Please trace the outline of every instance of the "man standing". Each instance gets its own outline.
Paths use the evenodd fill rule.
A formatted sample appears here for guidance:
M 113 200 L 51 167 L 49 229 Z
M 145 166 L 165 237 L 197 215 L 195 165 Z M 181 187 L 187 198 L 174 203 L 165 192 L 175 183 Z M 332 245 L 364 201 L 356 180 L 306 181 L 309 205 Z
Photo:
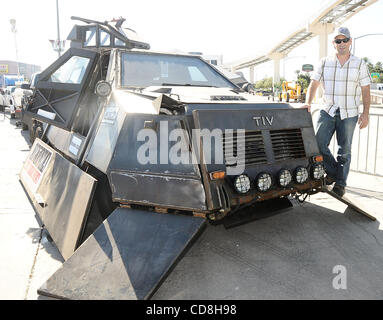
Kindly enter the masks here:
M 324 158 L 324 163 L 327 174 L 326 180 L 326 184 L 336 183 L 332 191 L 342 197 L 345 192 L 345 188 L 351 161 L 351 146 L 355 127 L 358 122 L 360 129 L 367 127 L 369 119 L 370 97 L 370 88 L 371 78 L 366 63 L 361 59 L 350 54 L 350 50 L 352 43 L 352 39 L 349 30 L 344 27 L 340 27 L 335 34 L 333 42 L 336 54 L 322 59 L 312 78 L 307 92 L 306 103 L 302 108 L 307 108 L 310 113 L 311 109 L 311 104 L 319 85 L 322 84 L 324 91 L 324 103 L 321 108 L 316 130 L 316 136 L 320 151 Z M 336 161 L 328 147 L 335 132 L 338 146 L 338 153 Z M 358 108 L 360 104 L 360 95 L 362 95 L 363 107 L 363 111 L 358 120 Z

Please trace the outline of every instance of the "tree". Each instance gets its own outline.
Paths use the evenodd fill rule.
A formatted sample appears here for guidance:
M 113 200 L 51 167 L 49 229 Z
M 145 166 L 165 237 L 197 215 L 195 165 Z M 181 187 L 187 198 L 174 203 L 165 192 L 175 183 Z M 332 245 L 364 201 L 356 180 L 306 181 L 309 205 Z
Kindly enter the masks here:
M 374 66 L 373 65 L 370 60 L 366 57 L 362 58 L 362 59 L 366 64 L 370 73 L 370 75 L 373 71 Z
M 272 85 L 273 81 L 272 77 L 268 77 L 270 78 L 265 78 L 261 80 L 256 82 L 255 87 L 257 89 L 268 89 L 272 88 Z
M 264 88 L 264 79 L 260 80 L 255 83 L 255 87 L 256 89 L 260 89 Z
M 373 72 L 379 73 L 383 73 L 383 66 L 382 62 L 377 62 L 374 66 L 373 70 L 375 71 Z
M 280 81 L 276 83 L 274 83 L 274 88 L 278 90 L 279 91 L 283 90 L 282 89 L 282 82 L 285 81 L 286 81 L 286 79 L 282 77 L 281 77 Z
M 302 73 L 298 70 L 296 71 L 297 75 L 297 83 L 301 86 L 302 90 L 307 89 L 309 85 L 311 80 L 309 73 Z

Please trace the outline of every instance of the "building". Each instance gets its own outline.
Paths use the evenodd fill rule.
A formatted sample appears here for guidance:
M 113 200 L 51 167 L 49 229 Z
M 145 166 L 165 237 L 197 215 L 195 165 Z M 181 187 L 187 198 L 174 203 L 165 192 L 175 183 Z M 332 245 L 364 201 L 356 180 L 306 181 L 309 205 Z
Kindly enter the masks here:
M 24 63 L 13 61 L 7 60 L 0 60 L 0 74 L 3 75 L 18 75 L 16 74 L 24 75 L 24 79 L 29 80 L 34 73 L 39 72 L 41 71 L 41 67 L 36 65 Z
M 223 55 L 205 55 L 201 52 L 187 52 L 190 54 L 201 56 L 202 58 L 203 59 L 209 63 L 216 66 L 219 66 L 223 64 Z

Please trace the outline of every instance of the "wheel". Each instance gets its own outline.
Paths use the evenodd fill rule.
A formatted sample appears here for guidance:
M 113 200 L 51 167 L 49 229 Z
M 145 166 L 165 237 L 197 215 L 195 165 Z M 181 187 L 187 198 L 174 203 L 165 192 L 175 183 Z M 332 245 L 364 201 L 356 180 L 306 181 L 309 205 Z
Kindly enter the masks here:
M 11 119 L 15 119 L 15 113 L 11 113 L 10 117 Z
M 41 126 L 38 126 L 35 131 L 35 138 L 37 138 L 41 139 L 41 138 L 43 134 L 43 128 L 42 130 Z
M 282 102 L 282 93 L 280 93 L 279 96 L 279 102 Z
M 288 92 L 286 95 L 286 102 L 289 102 L 290 98 L 290 96 Z
M 22 130 L 28 130 L 28 125 L 26 125 L 23 121 L 22 123 Z
M 37 138 L 41 138 L 43 131 L 41 126 L 38 122 L 34 121 L 31 128 L 30 129 L 30 140 L 31 144 L 33 144 L 35 139 Z

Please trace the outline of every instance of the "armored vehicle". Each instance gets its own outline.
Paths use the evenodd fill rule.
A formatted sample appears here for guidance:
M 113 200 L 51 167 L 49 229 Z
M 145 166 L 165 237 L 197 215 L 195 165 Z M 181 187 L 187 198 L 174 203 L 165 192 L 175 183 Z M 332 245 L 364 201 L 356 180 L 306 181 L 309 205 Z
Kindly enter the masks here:
M 72 47 L 40 75 L 26 112 L 31 119 L 45 124 L 41 138 L 36 138 L 20 174 L 21 181 L 41 221 L 65 260 L 64 265 L 37 291 L 43 295 L 68 299 L 149 299 L 171 269 L 208 223 L 222 223 L 228 228 L 252 220 L 256 214 L 266 214 L 292 206 L 289 197 L 294 196 L 302 200 L 308 195 L 321 191 L 325 172 L 316 141 L 310 114 L 305 109 L 293 109 L 289 104 L 260 102 L 258 97 L 239 88 L 214 67 L 197 56 L 154 52 L 130 29 L 122 28 L 124 19 L 119 19 L 113 24 L 74 17 L 86 24 L 75 25 L 68 38 Z

